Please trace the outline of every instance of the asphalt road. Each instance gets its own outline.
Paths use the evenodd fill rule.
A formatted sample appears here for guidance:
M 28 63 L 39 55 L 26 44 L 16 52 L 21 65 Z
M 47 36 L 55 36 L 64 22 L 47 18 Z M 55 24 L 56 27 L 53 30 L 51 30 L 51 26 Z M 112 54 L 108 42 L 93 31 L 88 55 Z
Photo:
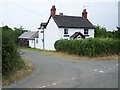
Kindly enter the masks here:
M 117 60 L 105 61 L 85 60 L 87 61 L 80 60 L 76 60 L 60 58 L 46 55 L 35 52 L 24 50 L 21 51 L 25 53 L 24 54 L 25 58 L 30 61 L 33 65 L 33 71 L 31 75 L 21 80 L 14 83 L 9 86 L 4 86 L 4 88 L 118 88 L 118 62 Z

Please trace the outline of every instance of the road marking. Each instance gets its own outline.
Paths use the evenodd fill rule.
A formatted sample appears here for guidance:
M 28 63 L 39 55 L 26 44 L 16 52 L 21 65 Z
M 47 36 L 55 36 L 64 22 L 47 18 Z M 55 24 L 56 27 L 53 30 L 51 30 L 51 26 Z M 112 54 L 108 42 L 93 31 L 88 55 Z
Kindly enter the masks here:
M 100 73 L 104 73 L 104 71 L 99 71 Z

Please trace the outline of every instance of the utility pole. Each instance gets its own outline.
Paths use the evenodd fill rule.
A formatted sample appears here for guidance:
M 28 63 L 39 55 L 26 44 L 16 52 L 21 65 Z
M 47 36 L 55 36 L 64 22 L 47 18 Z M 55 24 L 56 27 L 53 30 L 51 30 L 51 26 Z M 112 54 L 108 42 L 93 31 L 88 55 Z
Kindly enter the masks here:
M 42 30 L 41 33 L 43 33 L 43 37 L 42 41 L 43 45 L 43 50 L 45 50 L 45 39 L 44 35 L 45 23 L 41 23 L 40 28 L 37 28 Z

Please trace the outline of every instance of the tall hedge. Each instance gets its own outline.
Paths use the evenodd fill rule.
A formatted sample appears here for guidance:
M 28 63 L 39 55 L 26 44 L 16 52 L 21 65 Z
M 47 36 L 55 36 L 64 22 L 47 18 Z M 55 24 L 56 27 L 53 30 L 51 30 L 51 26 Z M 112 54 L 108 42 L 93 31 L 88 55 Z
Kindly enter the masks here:
M 78 55 L 91 56 L 106 55 L 116 54 L 120 53 L 120 46 L 119 48 L 120 43 L 120 39 L 104 38 L 96 38 L 92 39 L 94 38 L 88 38 L 90 39 L 78 40 L 60 40 L 56 41 L 54 45 L 56 50 L 57 51 L 68 52 L 66 53 Z
M 20 56 L 17 50 L 15 43 L 13 30 L 10 28 L 6 26 L 4 27 L 2 27 L 2 73 L 4 75 L 2 76 L 7 75 L 12 72 L 16 70 L 18 70 L 24 67 L 25 65 L 23 61 L 22 61 Z

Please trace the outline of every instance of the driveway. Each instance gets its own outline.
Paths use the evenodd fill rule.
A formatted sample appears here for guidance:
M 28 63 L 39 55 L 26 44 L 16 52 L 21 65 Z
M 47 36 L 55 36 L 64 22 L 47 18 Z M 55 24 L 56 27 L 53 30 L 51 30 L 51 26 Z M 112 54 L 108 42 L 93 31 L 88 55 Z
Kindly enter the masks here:
M 60 58 L 46 55 L 31 51 L 26 50 L 22 50 L 23 53 L 24 51 L 24 55 L 23 56 L 33 64 L 33 71 L 31 75 L 21 80 L 14 83 L 9 86 L 4 86 L 7 88 L 118 88 L 118 62 L 117 60 L 113 60 L 107 61 L 108 60 L 103 61 L 87 60 L 76 60 Z

